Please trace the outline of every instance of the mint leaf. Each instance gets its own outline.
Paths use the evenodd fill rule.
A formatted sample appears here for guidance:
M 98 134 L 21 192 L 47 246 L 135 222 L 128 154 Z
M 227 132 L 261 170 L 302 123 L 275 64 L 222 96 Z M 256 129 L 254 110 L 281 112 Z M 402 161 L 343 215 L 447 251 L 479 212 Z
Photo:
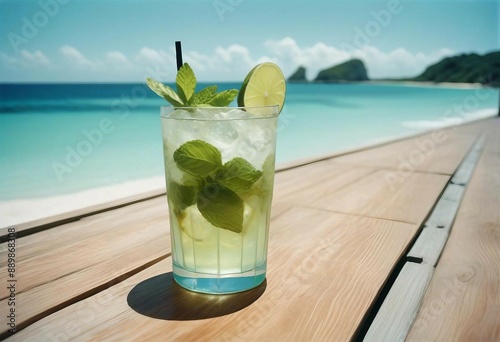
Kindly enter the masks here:
M 220 168 L 222 164 L 221 152 L 214 146 L 206 142 L 199 140 L 193 140 L 185 143 L 178 148 L 174 153 L 173 157 L 179 169 L 192 175 L 198 177 L 204 177 Z
M 183 102 L 172 88 L 161 83 L 153 79 L 148 77 L 147 79 L 147 83 L 148 87 L 161 97 L 162 97 L 174 106 L 178 107 L 182 107 L 183 106 Z
M 171 88 L 149 77 L 147 79 L 147 84 L 151 90 L 161 97 L 162 97 L 175 107 L 197 106 L 206 105 L 204 106 L 224 107 L 229 105 L 239 93 L 236 89 L 226 90 L 216 94 L 217 86 L 209 86 L 197 93 L 195 93 L 196 85 L 196 78 L 194 73 L 188 63 L 184 63 L 177 73 L 176 82 L 177 93 Z
M 239 196 L 229 189 L 221 186 L 215 183 L 209 183 L 203 190 L 198 193 L 197 204 L 198 209 L 204 218 L 214 226 L 232 231 L 236 233 L 241 233 L 243 222 L 244 207 L 243 202 L 239 197 Z
M 195 91 L 196 83 L 196 78 L 194 73 L 188 63 L 184 63 L 178 71 L 176 79 L 177 92 L 185 105 L 189 105 L 193 95 Z
M 217 94 L 216 95 L 208 104 L 215 107 L 224 107 L 229 105 L 234 99 L 237 96 L 238 92 L 235 88 L 230 90 L 226 90 L 221 92 Z
M 196 196 L 197 190 L 195 187 L 183 185 L 173 181 L 168 182 L 167 192 L 168 198 L 172 203 L 174 211 L 179 212 L 192 205 L 196 203 Z
M 236 192 L 239 192 L 247 190 L 262 176 L 262 172 L 256 169 L 246 160 L 240 157 L 236 157 L 225 163 L 221 169 L 217 172 L 217 181 L 224 186 Z
M 196 106 L 199 105 L 204 105 L 209 103 L 215 96 L 217 89 L 217 85 L 212 85 L 214 86 L 209 86 L 203 89 L 197 93 L 193 96 L 192 105 Z

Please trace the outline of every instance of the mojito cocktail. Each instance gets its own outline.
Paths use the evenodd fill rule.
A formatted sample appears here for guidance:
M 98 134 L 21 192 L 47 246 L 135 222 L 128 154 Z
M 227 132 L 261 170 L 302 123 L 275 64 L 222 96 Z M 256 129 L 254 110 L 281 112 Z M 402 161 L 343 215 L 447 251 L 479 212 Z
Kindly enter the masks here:
M 210 107 L 192 108 L 162 107 L 162 126 L 168 202 L 169 207 L 174 278 L 182 286 L 192 290 L 211 293 L 227 293 L 241 291 L 257 286 L 265 279 L 270 213 L 273 187 L 278 106 L 253 108 Z
M 233 89 L 217 92 L 217 86 L 209 86 L 196 93 L 196 77 L 186 62 L 179 70 L 176 79 L 177 91 L 152 79 L 148 79 L 148 87 L 173 105 L 169 107 L 162 107 L 161 114 L 165 168 L 170 226 L 174 280 L 180 285 L 192 291 L 216 294 L 239 292 L 256 287 L 264 281 L 266 274 L 268 239 L 275 166 L 277 119 L 284 103 L 285 81 L 282 73 L 277 66 L 271 63 L 262 63 L 253 68 L 245 79 L 239 92 Z M 237 96 L 238 107 L 227 107 Z

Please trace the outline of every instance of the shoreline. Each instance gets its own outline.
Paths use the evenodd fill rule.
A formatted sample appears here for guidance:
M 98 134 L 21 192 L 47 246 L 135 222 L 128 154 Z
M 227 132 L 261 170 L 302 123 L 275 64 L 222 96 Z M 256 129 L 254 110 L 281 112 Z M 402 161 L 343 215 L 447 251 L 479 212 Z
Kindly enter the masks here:
M 93 188 L 73 193 L 65 194 L 33 199 L 17 199 L 5 201 L 0 201 L 0 211 L 1 215 L 0 230 L 0 235 L 4 235 L 2 230 L 15 226 L 17 231 L 34 227 L 100 210 L 106 207 L 115 206 L 135 201 L 143 198 L 156 196 L 166 192 L 165 181 L 163 176 L 156 176 L 103 187 Z
M 479 83 L 468 83 L 442 82 L 420 81 L 406 81 L 384 80 L 367 80 L 365 81 L 344 81 L 326 82 L 304 81 L 298 81 L 288 82 L 291 84 L 329 84 L 342 85 L 340 84 L 349 85 L 357 84 L 378 85 L 382 85 L 399 86 L 410 87 L 433 88 L 458 89 L 477 89 L 488 88 L 497 89 L 497 87 L 486 85 Z
M 465 83 L 443 82 L 417 81 L 402 81 L 380 80 L 381 81 L 375 80 L 363 81 L 370 84 L 393 85 L 416 87 L 444 88 L 461 89 L 472 89 L 491 88 L 495 88 L 493 87 L 487 86 L 480 83 Z

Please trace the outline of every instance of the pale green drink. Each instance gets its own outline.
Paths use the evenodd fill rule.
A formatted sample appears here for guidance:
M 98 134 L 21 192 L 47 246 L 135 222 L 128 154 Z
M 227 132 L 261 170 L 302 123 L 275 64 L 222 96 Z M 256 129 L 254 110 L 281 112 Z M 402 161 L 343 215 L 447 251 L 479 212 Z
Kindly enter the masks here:
M 165 166 L 170 223 L 174 280 L 182 286 L 193 291 L 208 293 L 227 293 L 243 291 L 257 286 L 265 280 L 271 203 L 273 190 L 278 106 L 240 108 L 228 107 L 207 107 L 185 108 L 162 107 L 162 126 Z

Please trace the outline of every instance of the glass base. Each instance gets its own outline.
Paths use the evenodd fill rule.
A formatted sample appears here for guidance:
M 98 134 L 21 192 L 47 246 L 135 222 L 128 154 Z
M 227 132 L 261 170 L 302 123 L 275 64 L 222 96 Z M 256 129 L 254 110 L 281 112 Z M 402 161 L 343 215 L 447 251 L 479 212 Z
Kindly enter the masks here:
M 256 287 L 264 281 L 266 276 L 266 263 L 257 267 L 256 269 L 243 273 L 219 275 L 193 272 L 185 269 L 174 263 L 173 264 L 173 270 L 174 280 L 182 287 L 191 291 L 209 294 L 227 294 L 245 291 Z

